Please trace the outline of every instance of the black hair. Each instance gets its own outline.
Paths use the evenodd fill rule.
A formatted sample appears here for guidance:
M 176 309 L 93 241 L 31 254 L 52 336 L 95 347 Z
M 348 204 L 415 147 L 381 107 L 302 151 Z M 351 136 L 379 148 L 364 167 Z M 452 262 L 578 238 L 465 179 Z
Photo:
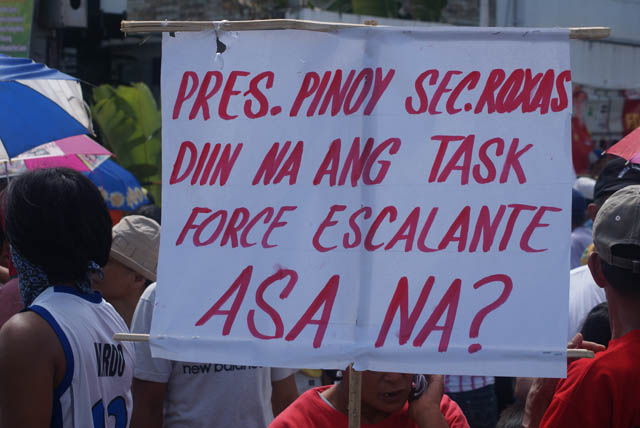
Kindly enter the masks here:
M 621 293 L 632 295 L 640 297 L 640 273 L 634 273 L 630 270 L 609 264 L 601 259 L 601 266 L 603 275 L 613 289 Z M 611 249 L 612 255 L 632 260 L 640 260 L 640 246 L 627 244 L 614 245 Z
M 496 428 L 521 428 L 525 409 L 525 403 L 521 401 L 516 401 L 515 403 L 504 409 L 500 415 L 499 419 L 497 423 Z
M 47 275 L 50 282 L 74 283 L 86 279 L 89 262 L 93 261 L 102 267 L 107 263 L 110 251 L 112 223 L 104 200 L 98 189 L 87 177 L 76 171 L 65 168 L 49 168 L 30 171 L 19 176 L 10 183 L 7 201 L 6 224 L 6 234 L 12 246 L 24 257 L 33 264 L 42 268 Z
M 343 377 L 342 373 L 344 373 L 340 370 L 335 370 L 323 369 L 322 372 L 323 377 L 327 377 L 325 378 L 330 382 L 326 383 L 327 384 L 331 385 L 337 382 L 337 381 L 341 381 Z M 325 384 L 324 382 L 322 383 Z
M 160 225 L 161 223 L 161 208 L 156 205 L 152 204 L 149 204 L 138 207 L 133 214 L 143 216 L 151 219 L 155 221 Z
M 593 307 L 586 317 L 581 330 L 584 340 L 585 340 L 597 343 L 607 346 L 611 338 L 611 331 L 609 321 L 608 305 L 606 301 Z

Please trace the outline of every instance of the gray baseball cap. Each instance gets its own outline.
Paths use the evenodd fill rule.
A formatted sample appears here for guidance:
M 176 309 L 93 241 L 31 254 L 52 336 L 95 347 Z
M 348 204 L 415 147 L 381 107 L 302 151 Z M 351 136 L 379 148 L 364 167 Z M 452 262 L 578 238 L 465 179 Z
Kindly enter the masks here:
M 630 185 L 616 192 L 606 200 L 596 217 L 593 228 L 593 239 L 595 248 L 599 256 L 607 263 L 624 269 L 631 270 L 635 273 L 640 273 L 640 261 L 612 255 L 612 247 L 622 244 L 640 246 L 640 185 Z

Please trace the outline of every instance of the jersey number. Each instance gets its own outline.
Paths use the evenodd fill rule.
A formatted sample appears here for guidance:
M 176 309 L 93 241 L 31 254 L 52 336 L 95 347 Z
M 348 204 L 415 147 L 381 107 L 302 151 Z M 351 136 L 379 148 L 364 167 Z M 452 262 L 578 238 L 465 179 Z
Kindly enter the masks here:
M 127 420 L 127 413 L 126 404 L 124 398 L 120 396 L 118 396 L 109 403 L 107 407 L 108 416 L 115 416 L 115 428 L 126 428 Z M 93 405 L 92 409 L 93 425 L 94 428 L 105 428 L 105 413 L 103 401 L 101 399 Z

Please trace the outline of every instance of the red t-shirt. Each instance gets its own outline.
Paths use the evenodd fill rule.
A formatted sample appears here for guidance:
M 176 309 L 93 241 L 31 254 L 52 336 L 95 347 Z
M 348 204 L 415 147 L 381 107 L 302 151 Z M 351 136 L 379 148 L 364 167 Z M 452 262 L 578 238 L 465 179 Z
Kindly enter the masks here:
M 610 341 L 608 349 L 597 354 L 595 358 L 577 360 L 569 366 L 567 378 L 559 382 L 552 401 L 545 414 L 540 428 L 555 427 L 599 427 L 612 427 L 631 428 L 640 427 L 640 330 L 634 330 L 619 338 Z
M 336 410 L 323 400 L 319 394 L 331 386 L 324 386 L 308 390 L 283 411 L 269 426 L 269 428 L 348 428 L 348 416 Z M 450 428 L 469 428 L 467 421 L 459 406 L 444 394 L 439 408 Z M 368 428 L 416 428 L 417 426 L 408 416 L 408 402 L 401 410 L 392 414 L 380 423 L 373 425 L 362 424 L 361 427 Z

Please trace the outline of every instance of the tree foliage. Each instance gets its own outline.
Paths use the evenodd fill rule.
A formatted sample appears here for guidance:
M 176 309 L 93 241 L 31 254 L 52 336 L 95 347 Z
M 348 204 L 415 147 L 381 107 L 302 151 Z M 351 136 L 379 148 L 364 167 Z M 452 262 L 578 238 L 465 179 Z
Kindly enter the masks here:
M 447 0 L 351 0 L 351 10 L 347 9 L 344 4 L 345 0 L 335 0 L 329 4 L 328 10 L 339 10 L 343 12 L 350 12 L 361 15 L 365 15 L 408 19 L 437 22 L 440 20 L 442 10 L 447 5 Z
M 116 161 L 135 175 L 142 185 L 148 188 L 158 204 L 160 203 L 161 163 L 161 113 L 149 88 L 143 83 L 136 83 L 130 86 L 121 85 L 116 88 L 107 84 L 95 88 L 93 92 L 93 103 L 91 107 L 93 119 L 97 123 L 103 144 L 116 155 Z

